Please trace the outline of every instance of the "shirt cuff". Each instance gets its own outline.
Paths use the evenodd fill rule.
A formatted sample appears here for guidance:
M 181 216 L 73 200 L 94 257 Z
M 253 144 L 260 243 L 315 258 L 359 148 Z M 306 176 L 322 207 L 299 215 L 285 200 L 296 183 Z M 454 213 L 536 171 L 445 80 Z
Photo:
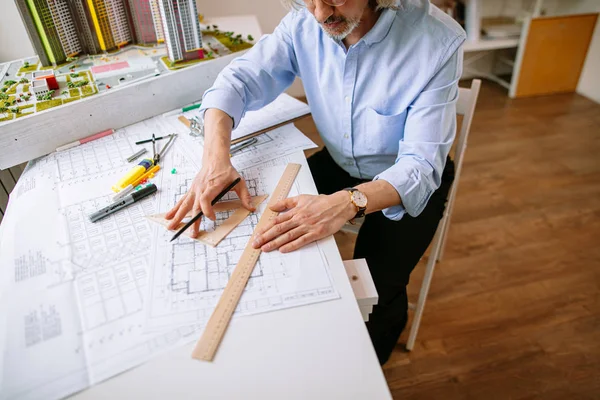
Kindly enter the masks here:
M 235 129 L 239 124 L 245 112 L 244 102 L 235 91 L 231 91 L 223 89 L 214 89 L 206 92 L 203 97 L 201 107 L 199 110 L 201 116 L 203 117 L 206 110 L 212 108 L 218 109 L 229 115 L 233 120 L 233 129 Z
M 397 191 L 402 201 L 402 205 L 394 206 L 382 210 L 384 216 L 391 220 L 398 221 L 407 213 L 413 217 L 418 216 L 423 210 L 434 191 L 427 183 L 425 179 L 421 176 L 421 171 L 413 166 L 403 163 L 401 159 L 399 162 L 376 176 L 373 180 L 381 179 L 391 184 Z

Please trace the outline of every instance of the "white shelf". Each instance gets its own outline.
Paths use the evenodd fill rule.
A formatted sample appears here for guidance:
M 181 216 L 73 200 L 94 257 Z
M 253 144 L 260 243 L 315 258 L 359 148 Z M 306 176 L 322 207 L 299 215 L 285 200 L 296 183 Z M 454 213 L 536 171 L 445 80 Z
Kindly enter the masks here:
M 494 50 L 501 49 L 514 48 L 518 47 L 519 42 L 519 38 L 510 38 L 506 39 L 482 39 L 474 41 L 467 40 L 463 46 L 464 52 L 470 52 L 479 51 Z

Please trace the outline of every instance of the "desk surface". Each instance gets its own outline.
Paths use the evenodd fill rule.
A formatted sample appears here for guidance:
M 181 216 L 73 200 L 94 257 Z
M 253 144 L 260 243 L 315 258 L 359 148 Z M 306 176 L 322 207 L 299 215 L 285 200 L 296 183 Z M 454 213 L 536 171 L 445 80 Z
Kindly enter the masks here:
M 234 319 L 227 332 L 213 364 L 190 359 L 193 345 L 188 345 L 156 358 L 145 364 L 76 395 L 76 399 L 134 398 L 157 399 L 171 398 L 274 399 L 387 399 L 391 398 L 385 379 L 380 368 L 338 252 L 334 250 L 335 258 L 329 261 L 332 276 L 341 295 L 341 299 L 281 311 Z M 332 249 L 336 246 L 333 238 L 328 238 L 324 245 Z
M 389 399 L 390 395 L 334 240 L 330 236 L 319 245 L 326 260 L 331 278 L 341 298 L 325 302 L 233 319 L 213 363 L 197 361 L 191 358 L 193 343 L 178 347 L 152 358 L 148 362 L 78 393 L 73 397 L 79 399 L 131 398 L 158 398 L 289 399 Z M 2 347 L 23 346 L 20 342 L 23 319 L 8 312 L 8 308 L 39 304 L 42 296 L 36 296 L 35 286 L 28 286 L 26 291 L 13 292 L 14 296 L 0 297 L 0 354 L 5 354 Z M 0 359 L 0 386 L 19 370 L 19 379 L 29 372 L 32 377 L 51 371 L 53 366 L 59 366 L 68 355 L 61 352 L 62 347 L 54 345 L 52 351 L 47 348 L 43 353 L 35 352 L 33 346 L 21 362 L 13 356 L 8 361 Z M 37 209 L 35 203 L 47 202 L 47 198 L 27 196 L 15 199 L 10 205 L 5 222 L 0 228 L 0 247 L 4 258 L 12 259 L 7 232 L 20 243 L 27 244 L 31 235 L 30 230 L 16 229 L 20 224 L 11 214 L 11 210 L 24 207 L 33 210 Z M 11 276 L 11 263 L 1 263 L 0 276 Z M 68 330 L 69 316 L 62 314 L 62 323 Z M 54 235 L 45 235 L 43 228 L 38 232 L 50 241 L 55 240 Z M 65 302 L 56 296 L 52 302 Z M 61 285 L 61 289 L 68 290 L 72 286 Z M 0 280 L 0 287 L 9 282 Z M 60 342 L 69 337 L 62 335 Z
M 194 343 L 180 347 L 141 366 L 80 393 L 76 399 L 102 399 L 112 397 L 157 398 L 194 398 L 253 399 L 390 399 L 390 393 L 374 351 L 334 239 L 331 237 L 323 241 L 321 247 L 340 298 L 326 302 L 234 319 L 227 331 L 213 363 L 197 361 L 190 357 Z M 313 182 L 310 192 L 316 192 Z M 303 159 L 304 169 L 309 168 Z

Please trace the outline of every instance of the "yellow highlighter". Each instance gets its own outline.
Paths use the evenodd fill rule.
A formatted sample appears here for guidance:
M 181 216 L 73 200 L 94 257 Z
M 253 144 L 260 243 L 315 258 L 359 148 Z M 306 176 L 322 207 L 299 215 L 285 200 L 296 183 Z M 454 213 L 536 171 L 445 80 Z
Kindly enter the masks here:
M 139 164 L 127 173 L 124 177 L 119 180 L 117 184 L 112 187 L 113 192 L 118 192 L 129 185 L 131 185 L 135 182 L 149 170 L 155 163 L 150 159 L 143 159 Z
M 145 180 L 150 179 L 154 177 L 156 172 L 160 171 L 160 165 L 155 165 L 151 168 L 134 182 L 133 182 L 132 186 L 135 187 Z
M 160 165 L 156 165 L 153 167 L 140 177 L 136 181 L 129 185 L 124 188 L 115 195 L 113 197 L 113 201 L 117 201 L 124 197 L 133 192 L 135 188 L 145 180 L 153 178 L 155 176 L 156 172 L 160 170 Z

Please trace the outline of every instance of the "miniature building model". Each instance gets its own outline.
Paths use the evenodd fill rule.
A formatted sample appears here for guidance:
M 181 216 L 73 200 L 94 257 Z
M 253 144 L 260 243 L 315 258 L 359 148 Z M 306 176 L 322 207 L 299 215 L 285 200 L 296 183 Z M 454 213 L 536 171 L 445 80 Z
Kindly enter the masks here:
M 203 58 L 202 39 L 195 0 L 158 0 L 162 19 L 169 59 L 173 62 Z
M 32 91 L 37 95 L 41 95 L 46 93 L 52 90 L 58 90 L 59 88 L 58 82 L 57 82 L 54 71 L 50 70 L 45 70 L 41 71 L 36 71 L 32 73 Z
M 87 0 L 89 11 L 98 40 L 100 49 L 105 51 L 121 47 L 132 42 L 132 37 L 130 29 L 126 6 L 122 0 Z
M 202 38 L 195 0 L 15 0 L 31 41 L 42 65 L 47 66 L 60 64 L 81 53 L 96 54 L 120 48 L 131 43 L 149 44 L 166 42 L 169 59 L 174 62 L 204 58 L 202 46 Z
M 164 41 L 164 35 L 158 7 L 158 0 L 128 0 L 136 38 L 136 42 L 144 44 L 153 43 L 160 43 Z
M 70 0 L 70 4 L 72 5 L 72 11 L 75 23 L 79 32 L 79 38 L 85 53 L 90 54 L 96 54 L 101 52 L 100 46 L 98 41 L 98 37 L 92 22 L 90 23 L 92 20 L 87 3 L 87 0 Z
M 164 31 L 163 24 L 158 3 L 158 0 L 150 0 L 150 6 L 151 6 L 153 22 L 156 30 L 157 40 L 158 43 L 163 43 L 165 39 L 164 36 Z
M 49 65 L 62 63 L 69 57 L 79 54 L 82 50 L 75 24 L 67 0 L 15 0 L 31 41 L 43 65 Z

